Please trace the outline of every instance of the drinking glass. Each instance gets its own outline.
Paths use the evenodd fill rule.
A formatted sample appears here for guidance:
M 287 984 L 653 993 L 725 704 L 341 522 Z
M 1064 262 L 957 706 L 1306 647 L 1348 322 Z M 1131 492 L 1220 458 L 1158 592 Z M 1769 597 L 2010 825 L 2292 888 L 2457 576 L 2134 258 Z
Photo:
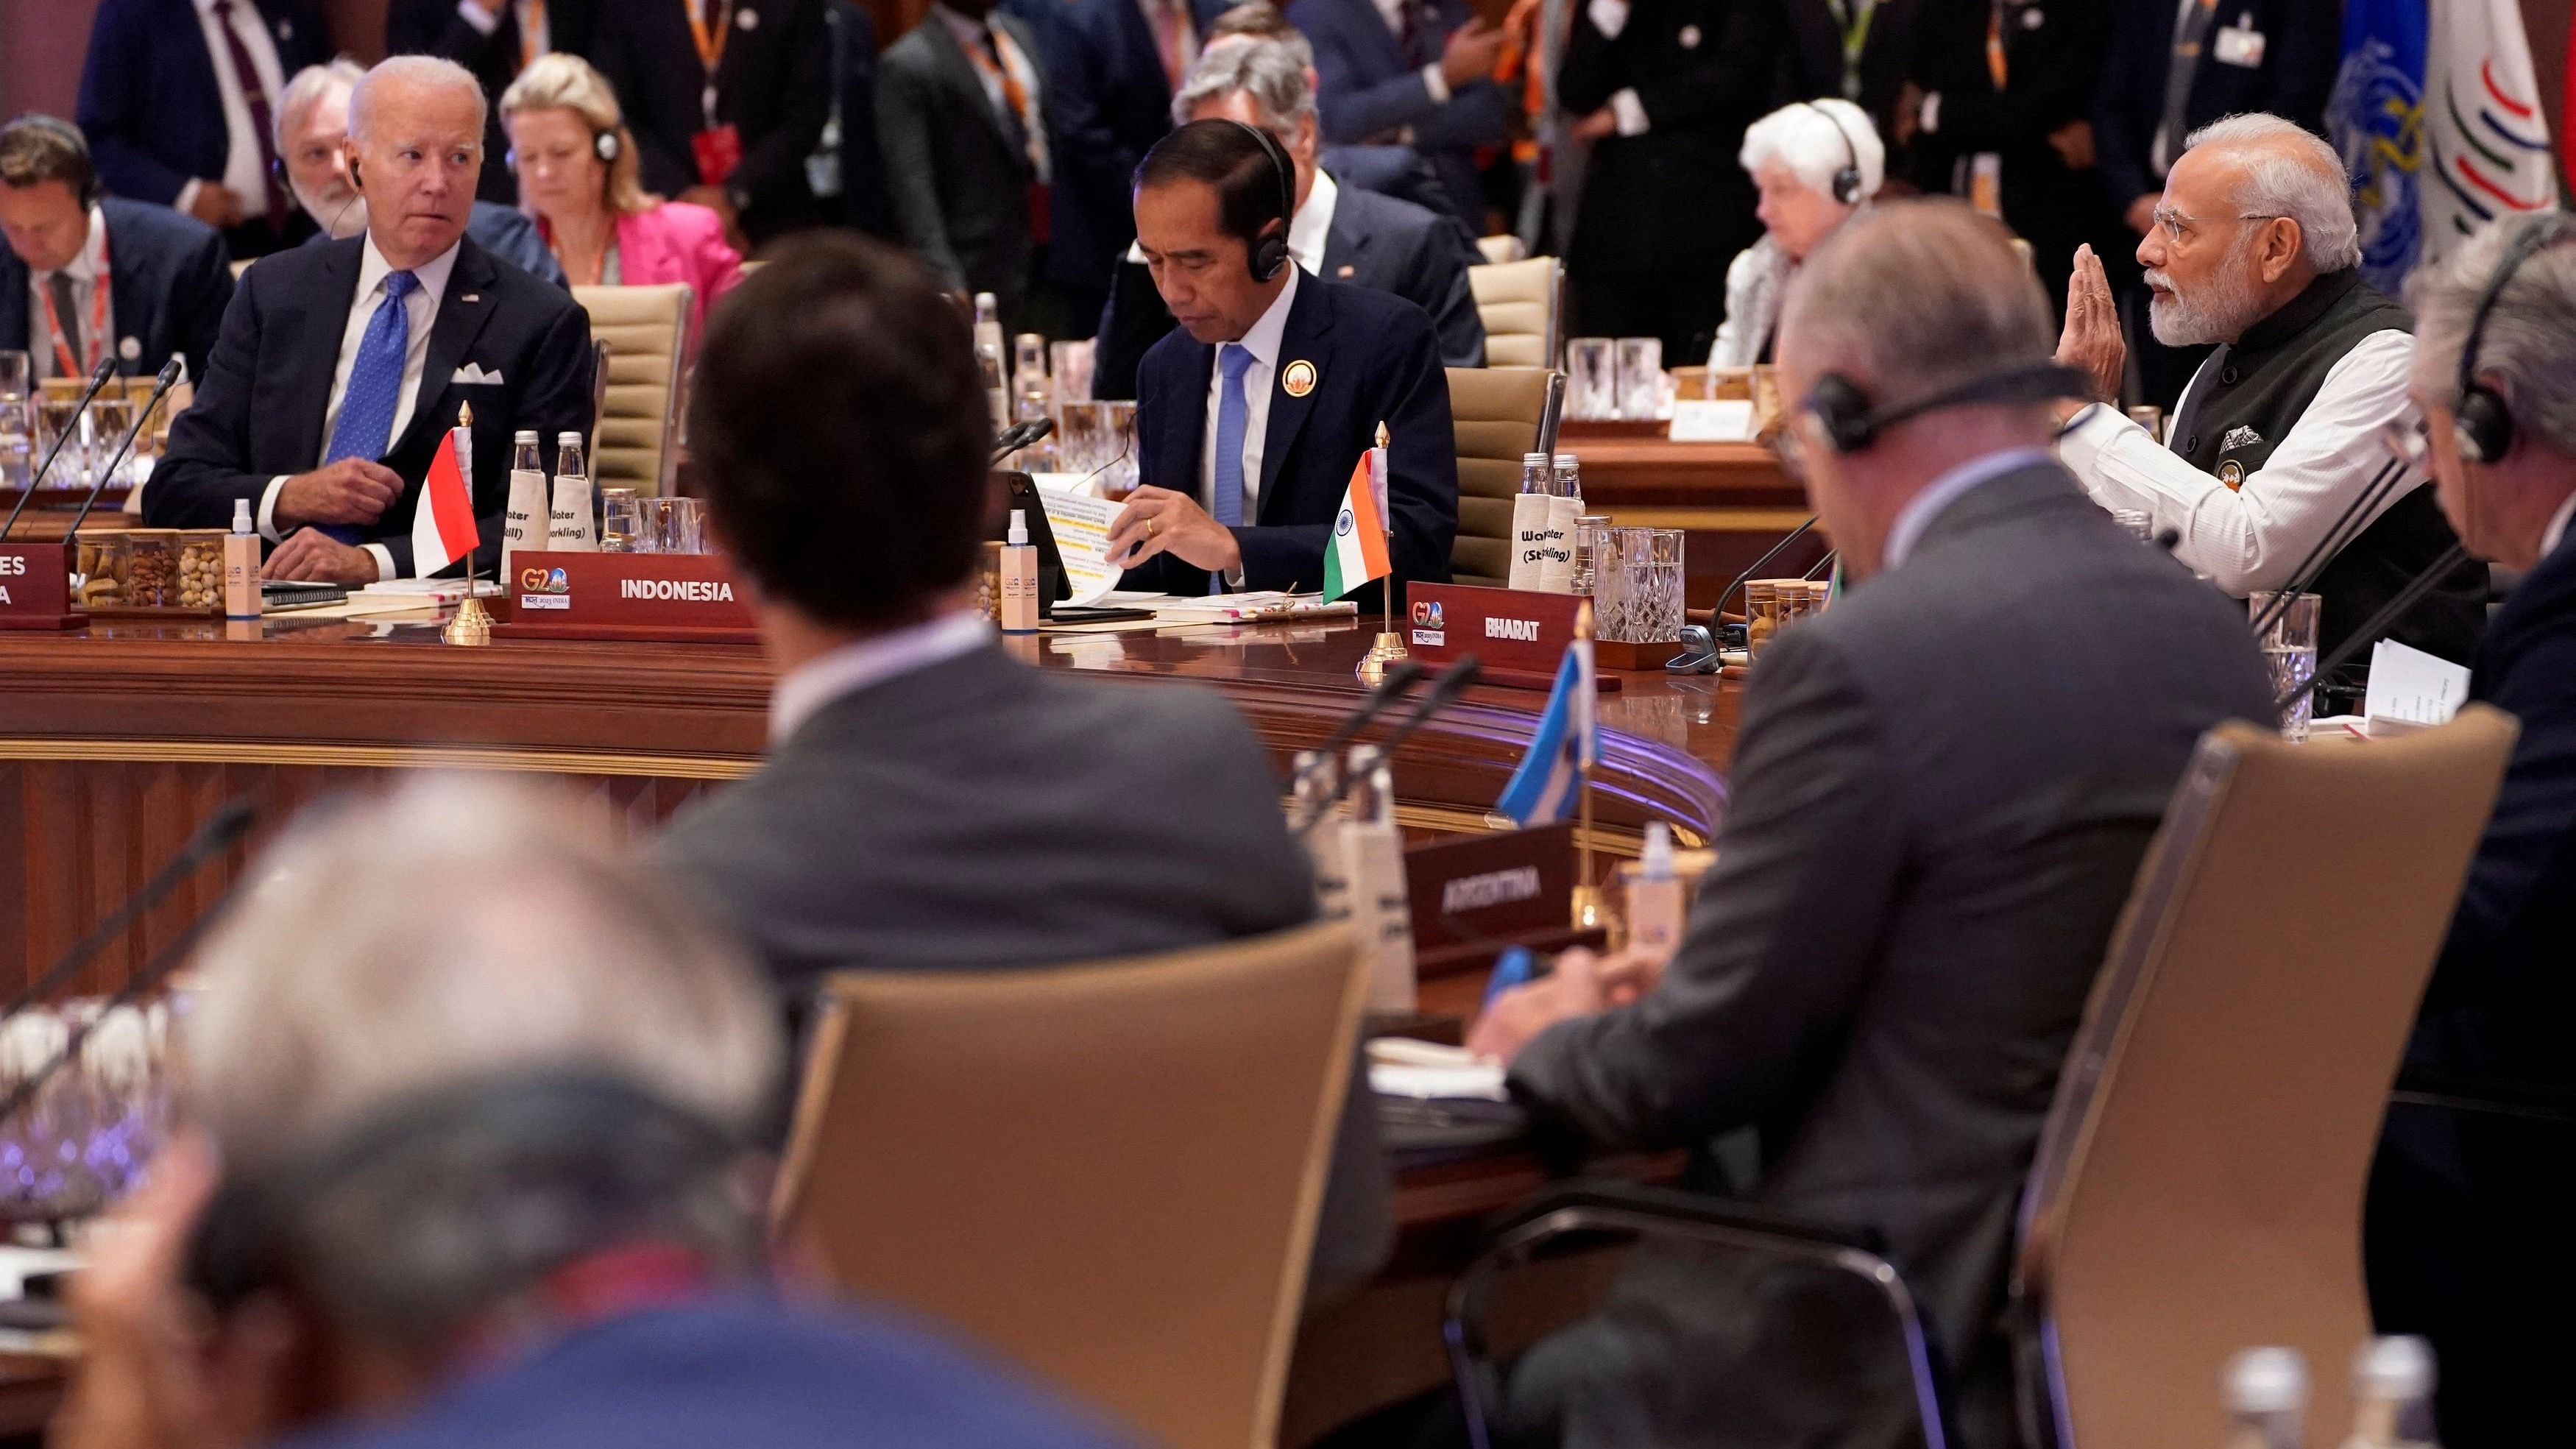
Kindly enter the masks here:
M 82 460 L 78 484 L 84 491 L 99 483 L 101 472 L 108 466 L 133 425 L 137 404 L 129 398 L 102 391 L 92 404 L 90 412 L 91 435 L 87 442 L 88 456 Z M 120 486 L 129 475 L 130 457 L 117 461 L 118 475 L 107 480 L 105 486 L 112 489 Z
M 1657 643 L 1677 641 L 1683 620 L 1682 530 L 1632 527 L 1607 529 L 1595 565 L 1596 636 L 1608 642 Z
M 80 413 L 78 395 L 64 396 L 48 390 L 40 394 L 35 403 L 37 424 L 34 457 L 39 467 L 60 443 L 62 453 L 45 479 L 47 488 L 66 489 L 84 486 L 75 481 L 85 466 L 88 442 L 93 432 L 94 416 Z
M 2114 520 L 2125 530 L 2141 541 L 2152 540 L 2151 515 L 2144 510 L 2128 509 L 2112 509 L 2111 513 Z
M 1617 417 L 1631 420 L 1652 420 L 1662 407 L 1664 379 L 1660 338 L 1627 337 L 1616 340 L 1615 378 Z
M 636 551 L 671 554 L 705 554 L 703 505 L 700 499 L 683 497 L 640 498 L 642 527 Z
M 2258 634 L 2257 642 L 2269 671 L 2274 698 L 2296 693 L 2282 712 L 2281 727 L 2284 737 L 2295 743 L 2307 738 L 2313 707 L 2312 685 L 2316 669 L 2320 595 L 2303 593 L 2283 599 L 2280 594 L 2257 594 L 2248 600 L 2249 618 L 2260 619 L 2267 613 L 2273 615 Z
M 34 422 L 30 399 L 32 371 L 30 355 L 22 350 L 0 350 L 0 486 L 24 488 L 28 470 L 32 467 L 31 452 L 33 444 Z
M 1578 518 L 1575 532 L 1574 557 L 1571 592 L 1579 596 L 1590 596 L 1594 593 L 1596 572 L 1603 536 L 1612 526 L 1609 517 L 1598 515 L 1585 515 Z
M 605 488 L 600 491 L 602 518 L 598 551 L 606 553 L 640 553 L 657 551 L 646 528 L 641 499 L 633 488 Z
M 1064 471 L 1086 478 L 1116 455 L 1116 447 L 1109 442 L 1108 405 L 1085 400 L 1059 402 L 1057 439 L 1060 465 Z
M 1087 402 L 1092 400 L 1094 345 L 1090 340 L 1053 342 L 1049 349 L 1058 402 Z
M 1571 418 L 1593 420 L 1617 417 L 1617 398 L 1614 341 L 1606 338 L 1577 338 L 1567 341 L 1568 414 Z
M 1122 500 L 1138 486 L 1139 477 L 1134 445 L 1136 405 L 1133 401 L 1110 401 L 1100 405 L 1106 410 L 1103 444 L 1109 459 L 1099 466 L 1099 491 L 1102 498 Z

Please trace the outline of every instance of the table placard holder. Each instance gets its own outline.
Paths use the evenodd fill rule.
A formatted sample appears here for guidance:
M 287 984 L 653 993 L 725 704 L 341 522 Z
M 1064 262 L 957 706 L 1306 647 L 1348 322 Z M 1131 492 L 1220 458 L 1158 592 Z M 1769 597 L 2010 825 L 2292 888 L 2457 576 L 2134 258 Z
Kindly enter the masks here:
M 648 554 L 522 550 L 512 555 L 493 629 L 494 637 L 650 641 L 696 643 L 757 643 L 760 635 L 745 598 L 747 590 L 721 554 Z
M 69 545 L 63 542 L 0 543 L 0 630 L 62 630 L 83 626 L 87 616 L 73 609 L 69 581 Z
M 1581 596 L 1463 585 L 1409 584 L 1405 638 L 1414 655 L 1434 671 L 1471 652 L 1482 662 L 1479 684 L 1544 691 L 1552 690 L 1575 631 L 1577 616 L 1591 600 Z M 1596 668 L 1596 688 L 1602 692 L 1619 692 L 1621 680 Z
M 1576 878 L 1574 822 L 1566 821 L 1543 826 L 1481 834 L 1411 846 L 1404 854 L 1418 977 L 1437 977 L 1489 966 L 1504 948 L 1517 944 L 1544 952 L 1558 950 L 1585 933 L 1570 925 L 1566 904 Z

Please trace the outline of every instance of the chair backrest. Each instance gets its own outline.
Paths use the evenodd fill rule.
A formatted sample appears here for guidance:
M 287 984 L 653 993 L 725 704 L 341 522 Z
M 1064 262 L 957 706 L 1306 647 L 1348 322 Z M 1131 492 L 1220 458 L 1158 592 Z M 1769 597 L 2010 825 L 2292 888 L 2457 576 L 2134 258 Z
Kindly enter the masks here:
M 248 270 L 256 259 L 231 260 L 229 267 L 232 276 L 237 280 Z
M 1556 257 L 1537 257 L 1521 261 L 1470 266 L 1471 287 L 1486 334 L 1486 362 L 1497 367 L 1554 367 L 1560 360 L 1562 332 L 1563 265 Z
M 1175 1449 L 1267 1449 L 1273 1442 L 1336 1121 L 1349 1075 L 1365 981 L 1347 924 L 1333 923 L 1176 956 L 1035 971 L 835 975 L 826 988 L 778 1197 L 779 1223 L 842 1289 L 941 1319 Z
M 2017 1281 L 2025 1426 L 2034 1443 L 2064 1449 L 2159 1449 L 2224 1440 L 2223 1365 L 2240 1348 L 2278 1343 L 2306 1354 L 2314 1392 L 2305 1439 L 2319 1449 L 2343 1439 L 2346 1370 L 2369 1329 L 2359 1240 L 2364 1186 L 2399 1057 L 2517 731 L 2510 717 L 2473 705 L 2447 726 L 2391 741 L 2294 745 L 2240 722 L 2204 736 L 2144 863 L 2064 1071 L 2023 1204 Z
M 594 340 L 606 345 L 609 358 L 591 465 L 595 484 L 632 487 L 646 496 L 667 492 L 675 463 L 682 371 L 689 350 L 693 289 L 682 283 L 651 286 L 575 287 L 574 296 L 589 314 Z
M 1553 452 L 1564 384 L 1563 374 L 1537 367 L 1490 367 L 1478 369 L 1447 369 L 1455 433 L 1459 488 L 1459 521 L 1450 557 L 1453 582 L 1501 587 L 1509 575 L 1512 513 L 1521 478 L 1524 453 Z
M 1477 239 L 1477 248 L 1485 264 L 1503 264 L 1525 260 L 1529 254 L 1527 246 L 1518 236 L 1505 233 L 1484 236 Z

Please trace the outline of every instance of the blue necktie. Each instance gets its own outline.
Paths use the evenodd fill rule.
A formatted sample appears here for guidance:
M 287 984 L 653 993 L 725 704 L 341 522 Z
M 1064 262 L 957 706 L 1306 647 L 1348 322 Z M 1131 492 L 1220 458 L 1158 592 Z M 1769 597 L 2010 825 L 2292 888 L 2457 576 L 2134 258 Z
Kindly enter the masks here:
M 1216 522 L 1231 529 L 1243 523 L 1244 482 L 1242 456 L 1247 424 L 1247 405 L 1242 382 L 1254 356 L 1240 344 L 1226 343 L 1219 348 L 1219 364 L 1223 379 L 1218 408 L 1217 431 L 1212 472 L 1210 510 Z M 1209 592 L 1222 593 L 1224 585 L 1222 575 L 1211 575 Z
M 390 446 L 393 422 L 399 403 L 410 330 L 406 298 L 419 284 L 410 271 L 394 271 L 384 277 L 385 296 L 363 334 L 323 463 L 354 457 L 380 461 Z M 356 544 L 362 532 L 355 524 L 320 525 L 321 532 L 345 544 Z

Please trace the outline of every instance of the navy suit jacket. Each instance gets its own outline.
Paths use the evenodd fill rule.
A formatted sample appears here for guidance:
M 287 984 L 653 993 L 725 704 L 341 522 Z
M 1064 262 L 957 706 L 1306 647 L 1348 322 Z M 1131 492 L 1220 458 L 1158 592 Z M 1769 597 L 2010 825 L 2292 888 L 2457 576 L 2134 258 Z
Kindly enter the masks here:
M 1135 168 L 1154 143 L 1171 130 L 1172 91 L 1151 31 L 1137 0 L 1074 0 L 1056 7 L 1040 33 L 1047 91 L 1043 104 L 1050 129 L 1054 170 L 1053 240 L 1048 265 L 1054 279 L 1095 295 L 1134 236 L 1131 184 Z
M 188 181 L 222 177 L 230 144 L 215 67 L 191 0 L 104 0 L 94 19 L 76 116 L 91 146 L 98 173 L 110 191 L 138 200 L 171 205 Z M 269 26 L 284 80 L 331 55 L 324 25 L 307 0 L 254 0 Z
M 470 210 L 467 234 L 496 257 L 556 286 L 570 287 L 558 261 L 547 246 L 534 221 L 516 208 L 477 200 Z M 310 246 L 327 245 L 332 238 L 319 231 L 304 244 Z
M 1018 1382 L 909 1326 L 853 1311 L 800 1309 L 752 1298 L 719 1298 L 611 1318 L 444 1386 L 409 1413 L 325 1424 L 282 1441 L 281 1449 L 533 1449 L 539 1446 L 616 1445 L 623 1449 L 693 1449 L 725 1442 L 771 1449 L 843 1449 L 847 1446 L 976 1446 L 980 1449 L 1109 1449 L 1124 1442 L 1034 1385 Z
M 1476 148 L 1509 140 L 1509 106 L 1501 87 L 1486 79 L 1456 88 L 1447 102 L 1435 104 L 1419 71 L 1438 57 L 1445 37 L 1468 23 L 1475 13 L 1466 0 L 1418 0 L 1427 13 L 1420 27 L 1424 55 L 1412 63 L 1371 0 L 1294 0 L 1287 12 L 1290 22 L 1312 42 L 1318 79 L 1318 103 L 1324 141 L 1338 145 L 1390 140 L 1409 127 L 1412 144 L 1433 164 L 1452 208 L 1474 234 L 1482 234 L 1484 202 L 1474 155 Z
M 2227 65 L 2206 52 L 2195 71 L 2186 113 L 2187 131 L 2232 114 L 2266 111 L 2318 130 L 2340 65 L 2341 0 L 2227 0 L 2214 17 L 2214 25 L 2233 26 L 2246 17 L 2266 39 L 2260 66 Z M 2114 23 L 2108 59 L 2093 107 L 2097 162 L 2114 205 L 2124 209 L 2139 196 L 2162 191 L 2163 182 L 2150 166 L 2152 142 L 2162 120 L 2178 6 L 2165 0 L 2123 0 Z M 2181 138 L 2176 137 L 2171 160 L 2179 157 Z
M 1358 286 L 1306 276 L 1297 281 L 1274 374 L 1261 464 L 1256 524 L 1236 528 L 1247 590 L 1315 589 L 1323 579 L 1323 556 L 1354 469 L 1383 421 L 1390 431 L 1389 480 L 1393 567 L 1398 580 L 1446 582 L 1459 511 L 1454 425 L 1436 336 L 1421 309 L 1400 298 Z M 1216 350 L 1177 328 L 1149 351 L 1140 370 L 1136 432 L 1141 483 L 1202 497 L 1200 464 Z M 1208 573 L 1160 555 L 1129 575 L 1132 588 L 1190 595 L 1208 592 Z M 1311 362 L 1316 382 L 1304 398 L 1290 395 L 1282 384 L 1292 363 Z M 1363 609 L 1375 607 L 1376 588 L 1359 593 Z
M 193 405 L 172 423 L 168 449 L 145 491 L 145 520 L 154 527 L 227 528 L 236 497 L 258 502 L 273 477 L 311 472 L 325 450 L 324 416 L 362 265 L 364 238 L 351 238 L 265 257 L 242 277 Z M 470 235 L 463 239 L 432 328 L 415 409 L 381 461 L 404 478 L 408 488 L 360 538 L 387 546 L 400 573 L 412 574 L 410 535 L 423 478 L 444 432 L 455 424 L 460 403 L 473 404 L 472 492 L 481 540 L 474 563 L 485 577 L 497 563 L 514 432 L 537 431 L 551 472 L 554 442 L 559 432 L 589 433 L 593 420 L 591 335 L 587 315 L 565 291 L 493 259 Z M 453 375 L 468 363 L 503 377 L 502 385 L 459 385 Z
M 174 354 L 185 357 L 190 379 L 202 379 L 234 285 L 221 236 L 204 224 L 160 206 L 107 197 L 99 204 L 107 229 L 117 371 L 124 376 L 152 376 Z M 15 252 L 0 247 L 0 347 L 25 347 L 30 339 L 28 268 Z

